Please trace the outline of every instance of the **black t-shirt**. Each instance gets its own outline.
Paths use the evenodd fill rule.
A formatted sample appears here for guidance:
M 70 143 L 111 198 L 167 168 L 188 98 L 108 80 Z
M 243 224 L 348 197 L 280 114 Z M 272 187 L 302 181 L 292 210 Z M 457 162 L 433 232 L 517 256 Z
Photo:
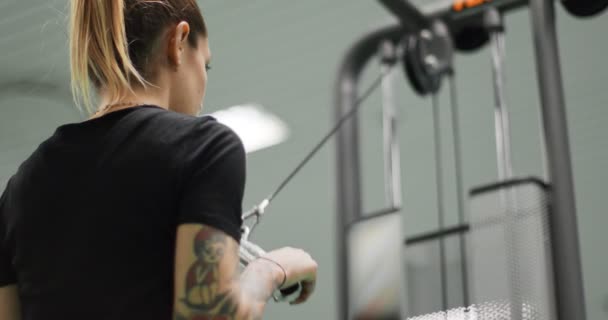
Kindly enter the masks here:
M 242 200 L 245 181 L 245 153 L 241 142 L 234 132 L 211 117 L 192 117 L 151 105 L 146 105 L 116 111 L 96 119 L 60 126 L 52 136 L 41 144 L 10 179 L 0 201 L 0 286 L 16 283 L 18 285 L 24 320 L 123 319 L 170 320 L 172 313 L 175 240 L 177 225 L 185 223 L 200 223 L 217 228 L 239 241 L 240 235 Z

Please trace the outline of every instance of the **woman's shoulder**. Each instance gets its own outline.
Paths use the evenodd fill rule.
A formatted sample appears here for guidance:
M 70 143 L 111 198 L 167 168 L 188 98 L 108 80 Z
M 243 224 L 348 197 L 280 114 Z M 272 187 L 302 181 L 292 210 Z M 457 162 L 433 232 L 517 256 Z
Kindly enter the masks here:
M 155 129 L 161 135 L 160 139 L 169 144 L 179 146 L 179 150 L 191 156 L 194 154 L 204 154 L 222 152 L 228 150 L 243 152 L 244 147 L 240 138 L 233 129 L 222 123 L 212 116 L 208 115 L 200 116 L 191 116 L 169 111 L 164 113 L 163 119 L 159 119 L 164 123 L 160 125 L 154 125 Z
M 204 140 L 213 140 L 218 139 L 222 140 L 227 139 L 239 139 L 238 135 L 229 127 L 219 121 L 211 115 L 196 116 L 192 116 L 170 111 L 164 113 L 165 117 L 161 121 L 165 122 L 163 126 L 166 134 L 172 134 L 177 138 L 196 141 L 197 142 Z

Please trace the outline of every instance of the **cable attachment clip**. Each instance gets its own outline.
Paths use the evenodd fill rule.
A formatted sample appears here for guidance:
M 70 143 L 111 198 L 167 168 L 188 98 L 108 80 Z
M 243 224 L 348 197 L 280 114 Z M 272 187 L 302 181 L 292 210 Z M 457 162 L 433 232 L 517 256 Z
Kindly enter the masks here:
M 254 222 L 249 226 L 243 224 L 241 231 L 241 239 L 239 249 L 240 264 L 244 269 L 252 262 L 262 256 L 266 253 L 264 249 L 249 240 L 249 237 L 251 233 L 260 222 L 261 218 L 270 202 L 268 199 L 264 199 L 259 205 L 255 206 L 250 210 L 243 214 L 242 218 L 244 222 L 253 217 L 255 218 Z M 302 288 L 302 284 L 298 283 L 286 288 L 280 288 L 275 291 L 272 296 L 275 302 L 288 301 L 293 301 L 301 294 Z
M 261 218 L 270 202 L 268 199 L 264 199 L 261 203 L 255 206 L 251 209 L 242 215 L 243 225 L 241 229 L 242 232 L 241 237 L 244 239 L 248 239 L 250 234 L 257 226 L 260 222 Z M 249 226 L 244 225 L 247 220 L 253 217 L 255 218 L 254 222 Z

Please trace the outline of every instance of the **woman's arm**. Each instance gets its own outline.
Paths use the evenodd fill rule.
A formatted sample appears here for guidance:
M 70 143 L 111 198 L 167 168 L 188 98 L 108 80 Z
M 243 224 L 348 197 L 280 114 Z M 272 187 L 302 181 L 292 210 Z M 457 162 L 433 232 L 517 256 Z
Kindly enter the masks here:
M 257 319 L 261 318 L 266 302 L 279 283 L 283 280 L 284 275 L 278 267 L 260 261 L 250 264 L 243 274 L 243 280 L 239 276 L 238 243 L 223 232 L 208 226 L 197 224 L 183 224 L 178 229 L 176 245 L 174 311 L 174 320 L 202 319 L 225 316 L 231 319 Z
M 229 319 L 261 319 L 267 302 L 279 285 L 286 287 L 298 282 L 302 282 L 303 288 L 302 293 L 295 303 L 304 302 L 313 291 L 316 277 L 317 263 L 305 252 L 299 249 L 285 248 L 267 253 L 267 259 L 259 259 L 249 264 L 241 276 L 239 270 L 238 243 L 231 237 L 219 230 L 199 224 L 183 224 L 178 227 L 176 246 L 174 310 L 174 320 L 209 319 L 220 319 L 224 316 Z
M 10 285 L 6 286 L 0 287 L 0 319 L 7 320 L 21 320 L 20 311 L 20 305 L 18 295 L 17 285 Z

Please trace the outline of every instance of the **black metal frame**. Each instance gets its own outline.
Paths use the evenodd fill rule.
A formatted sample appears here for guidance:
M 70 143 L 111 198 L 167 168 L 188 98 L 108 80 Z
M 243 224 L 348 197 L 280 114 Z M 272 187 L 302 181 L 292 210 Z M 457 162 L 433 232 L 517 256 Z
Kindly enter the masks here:
M 555 27 L 554 0 L 495 0 L 457 12 L 453 10 L 451 3 L 422 12 L 402 0 L 382 0 L 383 4 L 399 17 L 405 23 L 389 25 L 370 32 L 357 41 L 347 52 L 340 67 L 336 84 L 335 113 L 336 120 L 352 109 L 357 98 L 359 77 L 367 62 L 376 55 L 381 42 L 387 40 L 397 43 L 405 34 L 417 32 L 429 25 L 432 19 L 441 19 L 453 33 L 466 27 L 482 26 L 485 9 L 491 6 L 504 13 L 530 5 L 530 11 L 534 38 L 538 79 L 541 99 L 544 136 L 547 147 L 547 160 L 553 207 L 550 222 L 553 246 L 552 251 L 556 288 L 556 302 L 559 319 L 566 320 L 574 319 L 585 320 L 585 310 L 573 184 L 565 110 Z M 336 155 L 337 173 L 337 227 L 338 315 L 340 319 L 347 319 L 348 305 L 348 274 L 346 237 L 349 225 L 362 218 L 359 139 L 359 128 L 357 116 L 346 121 L 337 135 Z
M 470 228 L 469 224 L 460 224 L 462 225 L 457 225 L 440 229 L 433 231 L 423 233 L 406 238 L 404 242 L 405 246 L 409 246 L 421 243 L 440 239 L 455 235 L 465 234 L 465 233 L 469 232 Z

